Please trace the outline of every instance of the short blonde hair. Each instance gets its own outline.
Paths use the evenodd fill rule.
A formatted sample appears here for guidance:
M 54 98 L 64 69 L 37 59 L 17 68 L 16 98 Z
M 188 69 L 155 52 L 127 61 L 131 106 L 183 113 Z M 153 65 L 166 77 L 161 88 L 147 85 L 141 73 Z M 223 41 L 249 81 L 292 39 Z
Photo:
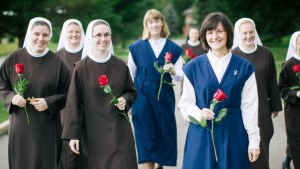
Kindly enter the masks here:
M 170 34 L 168 26 L 163 16 L 158 10 L 154 9 L 151 9 L 147 11 L 144 17 L 143 24 L 143 28 L 144 26 L 142 38 L 144 40 L 149 38 L 150 37 L 150 33 L 148 28 L 147 25 L 147 21 L 150 19 L 161 19 L 161 20 L 163 23 L 162 31 L 161 33 L 161 37 L 167 38 Z

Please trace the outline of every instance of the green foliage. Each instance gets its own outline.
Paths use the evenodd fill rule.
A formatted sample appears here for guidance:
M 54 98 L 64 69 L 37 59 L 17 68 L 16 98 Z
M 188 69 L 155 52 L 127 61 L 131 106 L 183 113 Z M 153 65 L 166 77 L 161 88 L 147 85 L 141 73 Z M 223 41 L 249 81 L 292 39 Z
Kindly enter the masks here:
M 169 4 L 164 8 L 163 13 L 164 17 L 167 23 L 171 34 L 177 34 L 180 32 L 178 31 L 179 25 L 178 17 L 177 13 L 172 4 Z
M 160 74 L 164 73 L 164 71 L 162 67 L 157 65 L 159 64 L 156 62 L 154 62 L 154 67 Z
M 20 80 L 16 83 L 14 87 L 14 91 L 18 94 L 22 96 L 24 96 L 24 92 L 26 91 L 27 87 L 27 86 L 29 82 L 26 78 L 25 79 L 23 74 L 19 74 L 18 76 L 20 77 Z
M 224 108 L 219 111 L 218 116 L 214 121 L 218 123 L 220 123 L 223 118 L 226 117 L 227 113 L 227 108 Z

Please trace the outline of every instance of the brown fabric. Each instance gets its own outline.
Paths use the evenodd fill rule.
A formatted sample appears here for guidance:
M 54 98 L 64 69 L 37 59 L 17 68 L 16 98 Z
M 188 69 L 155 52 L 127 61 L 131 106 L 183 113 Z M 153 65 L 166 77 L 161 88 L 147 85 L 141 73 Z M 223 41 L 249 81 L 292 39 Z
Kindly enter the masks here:
M 295 169 L 299 169 L 300 167 L 300 98 L 296 96 L 297 91 L 290 90 L 290 87 L 293 86 L 299 85 L 299 80 L 296 76 L 292 69 L 292 65 L 300 64 L 300 61 L 293 57 L 287 61 L 284 65 L 280 73 L 279 83 L 279 87 L 281 92 L 281 96 L 284 100 L 284 104 L 285 122 L 286 127 L 287 139 L 292 159 Z
M 282 107 L 277 82 L 277 76 L 275 64 L 273 56 L 271 52 L 265 47 L 261 46 L 257 46 L 257 50 L 251 54 L 247 54 L 241 51 L 238 47 L 233 50 L 232 53 L 236 54 L 244 58 L 254 64 L 256 68 L 255 73 L 257 83 L 258 93 L 259 106 L 258 119 L 258 125 L 260 129 L 261 142 L 260 143 L 260 155 L 257 161 L 251 164 L 251 169 L 269 169 L 269 144 L 274 132 L 274 129 L 272 119 L 272 112 L 278 112 L 282 110 Z
M 71 53 L 65 50 L 67 49 L 63 48 L 61 49 L 55 53 L 60 56 L 60 57 L 64 62 L 67 66 L 71 73 L 72 73 L 75 65 L 74 64 L 80 60 L 81 60 L 82 50 L 76 53 Z
M 9 56 L 1 66 L 0 77 L 0 97 L 1 101 L 4 101 L 6 107 L 11 115 L 10 120 L 9 151 L 9 163 L 10 169 L 56 169 L 60 151 L 60 139 L 61 131 L 59 111 L 65 106 L 66 97 L 68 89 L 70 76 L 67 68 L 61 59 L 57 55 L 50 51 L 44 57 L 32 57 L 24 47 Z M 30 122 L 28 126 L 24 108 L 20 108 L 11 104 L 12 97 L 16 94 L 12 90 L 14 84 L 18 81 L 18 77 L 14 69 L 15 63 L 23 63 L 25 67 L 24 75 L 29 81 L 27 89 L 24 95 L 25 99 L 29 97 L 41 98 L 45 98 L 48 106 L 47 110 L 43 112 L 38 112 L 32 105 L 26 104 Z
M 83 167 L 83 158 L 84 158 L 82 154 L 79 154 L 79 155 L 72 152 L 69 146 L 69 140 L 63 140 L 62 147 L 61 155 L 60 157 L 58 169 L 82 169 Z M 64 62 L 68 68 L 70 72 L 71 75 L 74 69 L 75 63 L 81 60 L 82 50 L 76 53 L 72 53 L 68 52 L 65 48 L 63 48 L 56 52 L 56 54 L 60 56 L 60 57 Z M 64 121 L 64 116 L 65 114 L 63 109 L 60 114 L 61 114 L 61 121 L 63 127 Z
M 65 113 L 67 113 L 63 134 L 63 139 L 76 139 L 80 138 L 80 131 L 82 131 L 82 152 L 87 160 L 84 167 L 86 169 L 137 169 L 136 153 L 132 130 L 130 125 L 126 118 L 119 113 L 119 109 L 110 102 L 112 98 L 109 94 L 104 93 L 97 80 L 100 75 L 106 74 L 113 93 L 116 98 L 123 97 L 126 99 L 127 111 L 130 108 L 136 96 L 136 91 L 130 76 L 129 70 L 124 62 L 113 56 L 110 60 L 105 63 L 98 63 L 87 57 L 76 64 L 72 77 Z M 81 115 L 80 106 L 83 106 L 82 123 L 80 120 Z
M 189 48 L 190 48 L 192 52 L 195 56 L 196 57 L 201 55 L 205 53 L 207 53 L 207 51 L 203 48 L 201 44 L 200 44 L 196 46 L 192 46 L 187 43 L 186 43 L 182 45 L 182 47 L 184 51 L 184 52 Z

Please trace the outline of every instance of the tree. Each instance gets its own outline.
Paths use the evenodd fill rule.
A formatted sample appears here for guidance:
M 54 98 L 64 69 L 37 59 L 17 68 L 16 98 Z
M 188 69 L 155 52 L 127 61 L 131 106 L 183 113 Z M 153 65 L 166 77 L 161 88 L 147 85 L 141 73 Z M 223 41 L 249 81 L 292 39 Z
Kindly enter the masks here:
M 203 14 L 201 10 L 205 10 L 209 9 L 207 14 L 210 12 L 215 12 L 220 11 L 227 15 L 233 24 L 240 18 L 247 17 L 253 19 L 256 25 L 258 31 L 263 42 L 270 43 L 275 43 L 280 42 L 281 37 L 288 34 L 292 34 L 294 31 L 299 30 L 299 26 L 300 18 L 299 19 L 300 13 L 299 9 L 300 7 L 300 1 L 287 0 L 285 1 L 278 0 L 256 1 L 254 2 L 250 0 L 196 0 L 197 7 L 202 4 L 206 4 L 210 7 L 198 7 L 198 13 L 200 17 Z
M 19 46 L 21 47 L 23 44 L 24 39 L 29 21 L 32 18 L 38 16 L 46 16 L 47 14 L 47 10 L 45 6 L 43 5 L 47 3 L 47 0 L 42 1 L 36 0 L 30 0 L 22 1 L 13 0 L 9 1 L 1 2 L 3 3 L 0 8 L 0 36 L 4 36 L 7 33 L 18 38 L 19 38 Z
M 174 8 L 172 4 L 169 4 L 164 8 L 163 13 L 164 17 L 168 25 L 170 32 L 175 35 L 179 33 L 178 29 L 179 27 L 178 17 L 177 13 Z

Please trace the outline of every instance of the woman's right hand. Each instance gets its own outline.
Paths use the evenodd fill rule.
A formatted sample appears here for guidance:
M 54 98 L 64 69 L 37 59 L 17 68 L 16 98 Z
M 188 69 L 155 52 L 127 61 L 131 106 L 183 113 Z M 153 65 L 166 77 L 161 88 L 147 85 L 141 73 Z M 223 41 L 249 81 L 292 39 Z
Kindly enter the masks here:
M 300 97 L 300 91 L 297 91 L 296 96 L 299 97 Z
M 26 105 L 26 101 L 21 95 L 17 94 L 12 98 L 12 104 L 17 106 L 20 107 L 24 107 Z
M 202 118 L 206 120 L 213 120 L 214 119 L 214 115 L 215 113 L 209 109 L 205 108 L 203 108 L 201 112 L 201 118 Z
M 72 151 L 77 154 L 80 154 L 79 149 L 79 140 L 75 140 L 71 139 L 69 143 L 69 145 Z

